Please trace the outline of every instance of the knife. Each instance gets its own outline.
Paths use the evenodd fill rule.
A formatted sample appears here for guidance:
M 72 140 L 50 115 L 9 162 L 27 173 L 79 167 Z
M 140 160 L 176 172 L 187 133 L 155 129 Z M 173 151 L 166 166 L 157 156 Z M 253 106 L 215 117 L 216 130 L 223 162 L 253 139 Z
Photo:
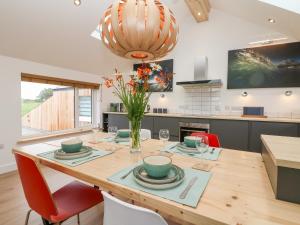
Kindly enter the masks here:
M 194 177 L 191 179 L 186 187 L 180 195 L 179 198 L 181 199 L 185 199 L 188 193 L 192 187 L 196 182 L 198 179 L 198 177 L 194 176 L 196 177 Z
M 122 181 L 124 179 L 132 173 L 133 169 L 132 169 L 125 174 L 126 175 L 121 176 Z

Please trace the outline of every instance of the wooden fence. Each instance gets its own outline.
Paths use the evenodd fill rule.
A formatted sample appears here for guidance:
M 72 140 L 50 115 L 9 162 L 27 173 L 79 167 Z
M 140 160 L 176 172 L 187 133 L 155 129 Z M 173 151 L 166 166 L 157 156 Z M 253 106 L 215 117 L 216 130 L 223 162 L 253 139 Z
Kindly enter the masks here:
M 64 90 L 54 91 L 53 96 L 48 99 L 36 108 L 27 114 L 22 117 L 22 126 L 24 127 L 42 130 L 50 131 L 54 131 L 74 128 L 74 89 L 62 89 Z

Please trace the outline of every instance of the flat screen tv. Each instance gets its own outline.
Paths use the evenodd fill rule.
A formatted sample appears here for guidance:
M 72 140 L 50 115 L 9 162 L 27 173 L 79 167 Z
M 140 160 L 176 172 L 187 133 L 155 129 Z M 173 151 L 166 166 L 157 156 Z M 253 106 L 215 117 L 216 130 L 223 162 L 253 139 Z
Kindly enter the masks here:
M 228 77 L 227 88 L 230 89 L 263 88 L 295 87 L 300 87 L 300 42 L 283 44 L 244 49 L 232 50 L 228 52 Z

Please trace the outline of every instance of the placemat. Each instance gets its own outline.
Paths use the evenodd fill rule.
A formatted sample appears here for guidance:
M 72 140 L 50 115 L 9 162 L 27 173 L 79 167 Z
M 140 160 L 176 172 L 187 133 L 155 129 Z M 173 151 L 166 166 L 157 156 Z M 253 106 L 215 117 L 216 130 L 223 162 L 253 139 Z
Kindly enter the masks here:
M 70 159 L 66 160 L 56 159 L 54 156 L 54 152 L 57 150 L 38 154 L 38 156 L 54 161 L 55 161 L 62 164 L 73 167 L 80 165 L 85 163 L 96 159 L 110 154 L 113 152 L 96 149 L 98 150 L 93 149 L 91 155 L 85 157 L 74 159 Z
M 116 173 L 108 178 L 108 180 L 128 187 L 149 193 L 166 199 L 174 201 L 178 203 L 193 207 L 197 207 L 197 205 L 208 183 L 212 173 L 210 172 L 201 171 L 189 168 L 184 169 L 185 174 L 185 178 L 183 182 L 178 186 L 174 188 L 170 189 L 162 190 L 155 190 L 143 187 L 136 183 L 134 179 L 133 172 L 124 179 L 120 178 L 129 172 L 129 171 L 133 169 L 136 165 L 124 169 Z M 191 179 L 195 178 L 193 177 L 198 177 L 197 181 L 192 187 L 184 199 L 179 198 L 180 195 L 187 186 Z
M 176 146 L 178 143 L 178 142 L 167 145 L 162 151 L 163 151 L 171 153 L 176 153 L 191 157 L 199 158 L 202 159 L 215 161 L 218 160 L 220 154 L 222 150 L 221 148 L 214 148 L 215 149 L 212 154 L 212 152 L 211 152 L 213 148 L 212 147 L 209 147 L 208 151 L 202 154 L 201 153 L 197 154 L 183 152 L 177 149 Z
M 128 146 L 130 145 L 130 141 L 126 141 L 128 140 L 127 137 L 125 141 L 125 139 L 123 140 L 119 138 L 117 142 L 114 137 L 105 137 L 107 138 L 103 138 L 97 139 L 97 142 L 107 142 L 123 145 L 128 145 Z M 90 143 L 92 143 L 91 141 Z

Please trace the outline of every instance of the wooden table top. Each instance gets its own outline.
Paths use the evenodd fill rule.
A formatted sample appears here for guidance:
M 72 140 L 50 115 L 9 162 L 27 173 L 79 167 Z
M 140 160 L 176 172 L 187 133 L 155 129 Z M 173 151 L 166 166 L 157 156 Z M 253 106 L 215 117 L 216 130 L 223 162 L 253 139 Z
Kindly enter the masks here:
M 115 195 L 131 199 L 144 206 L 157 211 L 163 215 L 168 215 L 173 218 L 194 224 L 209 225 L 229 224 L 240 225 L 254 224 L 257 225 L 269 225 L 282 224 L 291 225 L 300 224 L 300 205 L 277 200 L 275 198 L 260 154 L 233 150 L 223 150 L 218 161 L 207 161 L 175 154 L 171 156 L 174 163 L 181 167 L 191 167 L 198 163 L 208 164 L 212 166 L 211 170 L 213 174 L 196 208 L 193 208 L 140 191 L 136 190 L 108 181 L 107 178 L 122 169 L 136 163 L 144 156 L 154 154 L 159 154 L 159 150 L 163 147 L 163 143 L 158 140 L 147 140 L 142 143 L 142 154 L 130 154 L 128 147 L 118 145 L 110 143 L 88 144 L 97 148 L 107 150 L 116 150 L 113 154 L 108 155 L 75 167 L 70 167 L 38 157 L 36 154 L 56 149 L 60 144 L 61 140 L 23 146 L 16 146 L 14 150 L 30 156 L 40 163 L 47 166 L 87 182 L 98 186 L 102 189 L 108 191 L 112 191 Z M 88 140 L 95 140 L 95 134 L 81 136 L 87 145 Z M 107 134 L 98 133 L 99 138 Z
M 266 148 L 271 154 L 273 160 L 276 165 L 279 166 L 297 169 L 300 169 L 300 138 L 294 137 L 276 136 L 266 135 L 262 135 L 261 137 L 262 141 Z

